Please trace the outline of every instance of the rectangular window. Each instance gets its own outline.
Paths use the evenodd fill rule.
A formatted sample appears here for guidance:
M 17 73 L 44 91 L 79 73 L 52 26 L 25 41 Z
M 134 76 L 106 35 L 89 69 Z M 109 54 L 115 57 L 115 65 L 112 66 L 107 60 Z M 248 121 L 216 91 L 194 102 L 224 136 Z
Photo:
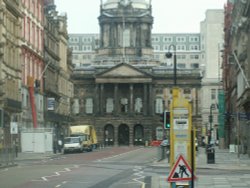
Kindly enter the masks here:
M 158 98 L 157 97 L 156 102 L 155 106 L 156 104 L 155 109 L 155 113 L 157 114 L 161 114 L 163 111 L 163 99 L 162 98 Z
M 141 113 L 142 111 L 142 107 L 143 107 L 142 103 L 142 99 L 140 98 L 136 98 L 135 101 L 135 112 L 137 113 Z
M 211 89 L 211 99 L 214 100 L 216 99 L 216 89 Z
M 186 67 L 185 63 L 178 63 L 177 66 L 179 68 L 186 68 Z
M 36 23 L 32 22 L 32 44 L 35 45 L 35 39 L 36 35 L 35 28 L 35 24 Z
M 123 35 L 123 47 L 129 47 L 130 45 L 130 31 L 131 30 L 128 29 L 124 30 Z
M 86 101 L 86 102 L 85 108 L 86 114 L 92 114 L 93 112 L 93 99 L 91 98 L 87 98 Z
M 197 63 L 192 63 L 191 66 L 191 68 L 199 68 L 199 64 Z
M 27 27 L 26 32 L 27 30 L 26 41 L 27 39 L 30 43 L 30 29 L 31 31 L 30 26 L 30 20 L 31 19 L 27 18 Z
M 71 110 L 73 110 L 73 114 L 79 114 L 79 110 L 80 108 L 79 103 L 79 99 L 74 99 L 73 105 L 73 109 Z
M 114 109 L 114 102 L 113 98 L 108 98 L 106 102 L 106 112 L 108 113 L 112 113 Z

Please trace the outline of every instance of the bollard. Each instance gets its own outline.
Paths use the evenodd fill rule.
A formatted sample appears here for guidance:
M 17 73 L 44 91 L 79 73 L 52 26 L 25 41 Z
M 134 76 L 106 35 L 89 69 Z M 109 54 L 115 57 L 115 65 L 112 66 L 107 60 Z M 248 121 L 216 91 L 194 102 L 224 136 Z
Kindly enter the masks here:
M 214 148 L 208 148 L 206 152 L 207 154 L 207 164 L 214 164 L 215 162 L 215 152 Z
M 162 160 L 162 151 L 160 146 L 158 147 L 157 148 L 157 159 L 158 161 Z

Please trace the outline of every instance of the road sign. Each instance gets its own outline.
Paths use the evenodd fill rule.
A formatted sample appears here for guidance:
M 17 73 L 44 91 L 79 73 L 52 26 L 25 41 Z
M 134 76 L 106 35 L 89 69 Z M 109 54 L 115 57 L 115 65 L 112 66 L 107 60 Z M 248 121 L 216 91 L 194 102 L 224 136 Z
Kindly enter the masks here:
M 174 129 L 177 130 L 188 130 L 188 119 L 186 118 L 184 119 L 174 119 Z
M 18 126 L 17 122 L 11 122 L 10 125 L 10 133 L 13 134 L 18 134 Z
M 169 181 L 167 182 L 171 182 L 186 181 L 191 181 L 192 179 L 192 171 L 190 167 L 185 159 L 182 155 L 180 155 L 173 167 L 172 170 L 171 170 L 167 180 Z

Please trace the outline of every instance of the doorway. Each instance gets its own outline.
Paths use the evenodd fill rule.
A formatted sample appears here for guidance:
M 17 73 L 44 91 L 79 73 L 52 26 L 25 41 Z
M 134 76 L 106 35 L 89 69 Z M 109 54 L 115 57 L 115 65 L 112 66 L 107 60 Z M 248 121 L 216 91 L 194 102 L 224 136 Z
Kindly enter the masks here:
M 144 145 L 144 130 L 142 125 L 138 124 L 139 125 L 135 125 L 134 128 L 134 145 Z
M 104 142 L 106 146 L 113 146 L 114 144 L 114 126 L 110 124 L 109 124 L 105 126 L 104 129 Z
M 129 129 L 128 125 L 124 124 L 121 124 L 118 129 L 118 144 L 120 145 L 124 145 L 128 146 L 129 144 Z

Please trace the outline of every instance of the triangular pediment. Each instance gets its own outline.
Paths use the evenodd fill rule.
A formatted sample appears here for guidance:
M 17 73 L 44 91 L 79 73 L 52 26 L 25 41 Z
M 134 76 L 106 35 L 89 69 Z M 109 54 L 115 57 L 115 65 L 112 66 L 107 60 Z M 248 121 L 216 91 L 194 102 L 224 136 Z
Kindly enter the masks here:
M 150 76 L 146 73 L 130 65 L 123 63 L 117 66 L 113 67 L 110 69 L 98 75 L 98 77 L 129 77 L 148 77 Z
M 121 63 L 121 64 L 115 66 L 96 75 L 96 82 L 103 83 L 108 82 L 120 83 L 135 82 L 133 83 L 137 82 L 141 83 L 142 82 L 151 82 L 152 80 L 152 76 L 149 74 L 131 65 L 125 63 Z

